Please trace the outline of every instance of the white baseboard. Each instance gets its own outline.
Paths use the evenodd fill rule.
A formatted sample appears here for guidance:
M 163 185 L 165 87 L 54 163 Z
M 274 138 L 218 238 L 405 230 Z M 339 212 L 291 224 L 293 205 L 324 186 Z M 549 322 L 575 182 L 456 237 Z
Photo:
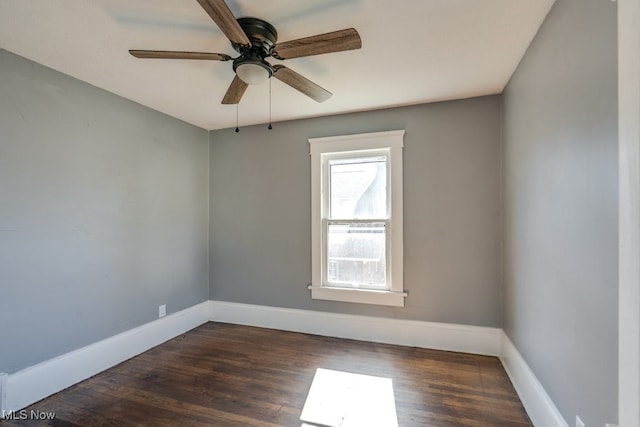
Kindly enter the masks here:
M 18 410 L 90 377 L 211 320 L 214 321 L 374 342 L 495 356 L 499 357 L 534 425 L 540 427 L 569 427 L 559 411 L 518 351 L 501 329 L 495 328 L 322 312 L 215 301 L 208 301 L 90 345 L 9 375 L 0 373 L 0 414 Z
M 5 413 L 22 409 L 27 406 L 120 363 L 202 324 L 209 320 L 209 302 L 204 302 L 130 330 L 25 369 L 9 375 L 2 390 L 7 399 L 0 399 L 4 406 L 0 410 Z
M 547 393 L 526 362 L 512 343 L 506 334 L 502 331 L 502 346 L 500 354 L 500 358 L 504 367 L 534 426 L 541 427 L 568 427 L 567 423 Z
M 497 328 L 429 322 L 324 312 L 282 308 L 216 301 L 211 301 L 211 321 L 262 327 L 311 334 L 425 348 L 498 356 L 500 351 L 501 329 Z

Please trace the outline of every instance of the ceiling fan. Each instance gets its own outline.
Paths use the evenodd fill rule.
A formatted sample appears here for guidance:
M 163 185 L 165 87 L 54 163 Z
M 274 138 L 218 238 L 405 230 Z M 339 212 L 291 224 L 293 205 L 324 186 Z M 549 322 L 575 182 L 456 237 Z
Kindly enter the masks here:
M 233 61 L 233 69 L 236 74 L 222 101 L 222 104 L 238 104 L 249 85 L 262 83 L 272 76 L 318 102 L 326 101 L 333 94 L 287 67 L 280 64 L 271 65 L 265 58 L 271 57 L 281 60 L 357 49 L 361 48 L 361 40 L 357 30 L 350 28 L 281 43 L 277 43 L 277 32 L 274 26 L 267 22 L 258 18 L 246 17 L 236 19 L 228 7 L 224 0 L 196 0 L 230 41 L 233 48 L 240 55 L 235 58 L 225 54 L 215 53 L 176 51 L 129 50 L 130 54 L 137 58 L 182 59 Z

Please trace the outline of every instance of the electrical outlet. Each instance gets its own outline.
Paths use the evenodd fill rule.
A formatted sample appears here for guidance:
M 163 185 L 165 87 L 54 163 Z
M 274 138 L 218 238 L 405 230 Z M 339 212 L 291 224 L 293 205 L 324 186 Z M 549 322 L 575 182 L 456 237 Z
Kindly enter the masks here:
M 576 419 L 575 426 L 578 427 L 585 427 L 585 423 L 582 421 L 578 415 L 576 415 Z
M 166 304 L 164 304 L 159 306 L 158 317 L 161 318 L 166 316 Z

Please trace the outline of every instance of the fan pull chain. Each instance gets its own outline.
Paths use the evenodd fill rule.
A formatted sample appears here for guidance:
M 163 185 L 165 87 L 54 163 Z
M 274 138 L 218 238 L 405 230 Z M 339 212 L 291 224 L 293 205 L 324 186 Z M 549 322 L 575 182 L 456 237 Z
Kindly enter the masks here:
M 271 83 L 271 79 L 269 79 L 269 121 L 268 130 L 272 130 L 272 96 Z
M 236 103 L 236 125 L 235 132 L 238 133 L 239 131 L 239 125 L 238 127 L 239 121 L 239 112 L 238 114 L 239 107 L 239 103 Z

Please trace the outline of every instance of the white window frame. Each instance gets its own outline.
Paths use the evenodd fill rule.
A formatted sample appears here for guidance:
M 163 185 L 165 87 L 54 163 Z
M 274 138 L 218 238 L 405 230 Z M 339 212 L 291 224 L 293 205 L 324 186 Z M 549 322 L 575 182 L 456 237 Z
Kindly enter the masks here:
M 402 155 L 404 130 L 309 139 L 311 162 L 312 253 L 312 282 L 309 288 L 313 299 L 382 305 L 403 307 L 407 294 L 404 290 L 403 279 L 403 208 Z M 335 158 L 341 155 L 356 152 L 364 156 L 383 152 L 388 156 L 387 173 L 390 206 L 386 232 L 388 245 L 387 250 L 387 276 L 390 283 L 389 289 L 383 290 L 359 288 L 350 288 L 331 286 L 325 280 L 327 267 L 324 259 L 326 251 L 326 198 L 329 197 L 325 193 L 327 175 L 323 167 L 327 158 Z

